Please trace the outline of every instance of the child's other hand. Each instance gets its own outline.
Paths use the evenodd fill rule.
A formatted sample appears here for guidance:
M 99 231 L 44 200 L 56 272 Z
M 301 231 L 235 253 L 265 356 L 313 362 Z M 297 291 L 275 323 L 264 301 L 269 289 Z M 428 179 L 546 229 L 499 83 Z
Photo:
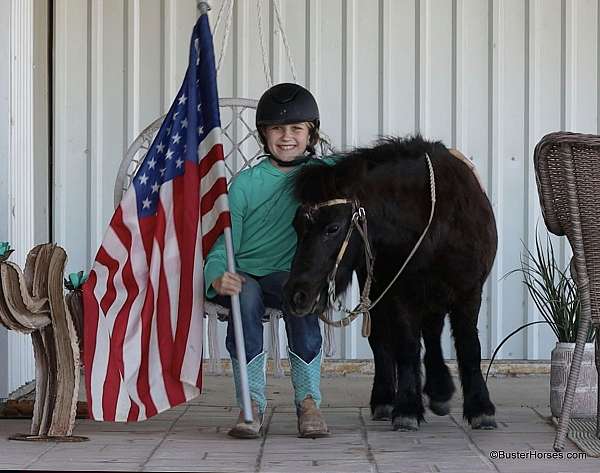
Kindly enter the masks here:
M 239 294 L 241 290 L 242 284 L 246 279 L 241 275 L 235 273 L 225 272 L 225 273 L 214 281 L 213 281 L 212 285 L 215 290 L 219 295 L 224 296 L 229 296 Z

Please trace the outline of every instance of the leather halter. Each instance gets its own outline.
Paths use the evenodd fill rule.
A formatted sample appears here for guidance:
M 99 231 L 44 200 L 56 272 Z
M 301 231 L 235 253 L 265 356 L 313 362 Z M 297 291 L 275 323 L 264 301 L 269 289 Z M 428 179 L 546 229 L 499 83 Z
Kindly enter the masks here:
M 369 336 L 371 328 L 370 315 L 370 307 L 371 303 L 369 297 L 372 279 L 374 260 L 368 238 L 367 218 L 365 210 L 356 199 L 334 199 L 306 207 L 305 216 L 312 221 L 314 212 L 324 207 L 339 205 L 352 205 L 352 215 L 350 225 L 341 246 L 335 261 L 334 267 L 327 278 L 328 284 L 328 301 L 331 307 L 335 307 L 335 293 L 336 291 L 335 280 L 341 261 L 348 247 L 349 241 L 354 229 L 358 231 L 363 241 L 365 253 L 365 260 L 367 271 L 367 278 L 361 294 L 360 302 L 354 310 L 349 311 L 345 308 L 338 307 L 338 310 L 343 310 L 347 315 L 342 319 L 334 321 L 327 315 L 327 311 L 319 315 L 320 319 L 329 325 L 337 327 L 341 327 L 349 325 L 360 313 L 364 314 L 362 330 L 362 335 L 365 337 Z

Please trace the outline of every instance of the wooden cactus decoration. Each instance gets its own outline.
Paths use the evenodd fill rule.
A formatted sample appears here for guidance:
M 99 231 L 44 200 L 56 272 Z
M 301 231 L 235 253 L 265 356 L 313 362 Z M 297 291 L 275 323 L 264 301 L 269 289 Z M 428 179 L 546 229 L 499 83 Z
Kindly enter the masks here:
M 79 338 L 69 307 L 63 292 L 63 274 L 67 257 L 65 251 L 55 244 L 42 244 L 33 248 L 27 256 L 24 272 L 18 265 L 5 259 L 0 259 L 0 322 L 10 330 L 31 334 L 36 367 L 36 395 L 30 434 L 18 438 L 65 438 L 74 439 L 72 433 L 75 421 L 80 375 L 80 361 Z

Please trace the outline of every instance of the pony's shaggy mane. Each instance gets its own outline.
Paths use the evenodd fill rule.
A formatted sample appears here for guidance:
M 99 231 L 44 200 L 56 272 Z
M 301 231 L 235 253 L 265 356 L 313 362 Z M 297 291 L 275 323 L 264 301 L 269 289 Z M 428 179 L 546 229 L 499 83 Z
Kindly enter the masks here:
M 294 186 L 294 194 L 297 200 L 303 203 L 313 204 L 330 198 L 342 196 L 345 190 L 352 186 L 358 186 L 367 173 L 377 167 L 396 164 L 400 162 L 408 175 L 415 166 L 422 167 L 422 158 L 426 152 L 431 153 L 432 149 L 445 147 L 441 142 L 426 141 L 419 134 L 403 138 L 393 137 L 386 137 L 381 139 L 372 147 L 357 148 L 350 152 L 340 154 L 337 162 L 332 165 L 321 161 L 309 166 L 304 166 L 295 177 Z

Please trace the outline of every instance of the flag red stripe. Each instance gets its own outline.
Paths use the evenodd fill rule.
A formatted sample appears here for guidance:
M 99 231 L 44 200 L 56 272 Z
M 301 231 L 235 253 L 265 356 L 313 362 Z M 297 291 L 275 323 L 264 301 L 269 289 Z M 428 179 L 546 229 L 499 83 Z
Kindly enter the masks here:
M 172 371 L 174 376 L 180 377 L 186 350 L 191 321 L 192 311 L 193 281 L 194 265 L 197 264 L 195 252 L 197 237 L 199 198 L 200 191 L 199 186 L 200 180 L 198 175 L 200 166 L 187 162 L 183 178 L 175 178 L 173 192 L 174 200 L 173 204 L 179 213 L 180 209 L 186 209 L 186 218 L 181 221 L 176 220 L 175 228 L 178 241 L 181 242 L 180 249 L 181 264 L 178 321 L 175 336 L 176 342 L 172 360 Z
M 135 403 L 132 402 L 129 413 L 127 419 L 128 422 L 134 421 L 138 420 L 140 411 L 139 406 Z
M 124 356 L 123 352 L 129 319 L 132 306 L 139 293 L 139 288 L 134 275 L 131 258 L 132 238 L 131 232 L 125 225 L 122 219 L 123 212 L 118 212 L 119 219 L 114 218 L 111 227 L 123 245 L 129 250 L 127 259 L 123 268 L 122 276 L 123 282 L 127 281 L 126 298 L 121 309 L 117 315 L 111 336 L 111 347 L 110 351 L 109 364 L 115 363 L 120 373 L 122 383 L 125 371 L 124 364 Z M 133 408 L 135 402 L 130 395 L 130 399 Z M 106 394 L 107 386 L 105 386 L 105 396 Z M 115 411 L 116 409 L 116 400 L 115 402 Z M 122 209 L 120 205 L 118 209 Z
M 203 216 L 210 211 L 213 207 L 216 201 L 219 197 L 227 192 L 227 183 L 225 178 L 219 178 L 214 184 L 207 192 L 203 193 L 201 201 L 201 209 L 200 213 L 202 217 Z
M 203 179 L 212 169 L 214 164 L 223 159 L 224 154 L 223 151 L 223 147 L 220 143 L 214 145 L 204 157 L 200 157 L 200 179 Z
M 173 355 L 173 342 L 171 321 L 170 316 L 171 310 L 169 297 L 177 297 L 177 294 L 171 295 L 169 293 L 165 271 L 165 260 L 164 256 L 161 260 L 157 297 L 157 310 L 156 314 L 157 322 L 156 326 L 160 361 L 167 395 L 170 405 L 176 405 L 185 401 L 185 396 L 180 382 L 174 380 L 171 371 L 171 365 L 170 361 Z M 159 201 L 156 217 L 156 241 L 162 255 L 165 255 L 165 247 L 166 221 L 167 217 L 161 201 Z
M 108 274 L 106 290 L 100 301 L 100 308 L 105 315 L 110 309 L 116 298 L 116 289 L 114 283 L 114 278 L 119 266 L 118 261 L 111 257 L 106 251 L 104 247 L 101 247 L 98 252 L 96 259 L 97 261 L 108 269 L 109 274 Z
M 222 212 L 217 219 L 216 223 L 211 230 L 204 234 L 202 239 L 203 259 L 205 259 L 208 253 L 212 247 L 219 236 L 223 233 L 224 229 L 231 226 L 230 221 L 230 216 L 229 212 Z
M 115 352 L 112 348 L 112 339 L 111 346 L 103 384 L 103 392 L 102 401 L 104 420 L 114 420 L 116 409 L 116 402 L 119 390 L 119 386 L 121 381 L 121 374 Z M 100 247 L 96 261 L 103 265 L 108 269 L 107 288 L 105 293 L 100 302 L 100 308 L 105 315 L 108 313 L 116 298 L 116 291 L 114 283 L 115 275 L 119 267 L 119 262 L 111 257 L 106 251 L 104 247 Z
M 158 412 L 150 394 L 149 371 L 150 337 L 151 335 L 152 321 L 154 310 L 154 289 L 148 273 L 147 287 L 144 301 L 140 316 L 141 338 L 141 356 L 140 365 L 137 382 L 138 394 L 145 408 L 146 417 L 151 417 Z M 150 218 L 140 219 L 140 229 L 142 234 L 149 234 L 148 226 L 154 228 L 154 225 Z

